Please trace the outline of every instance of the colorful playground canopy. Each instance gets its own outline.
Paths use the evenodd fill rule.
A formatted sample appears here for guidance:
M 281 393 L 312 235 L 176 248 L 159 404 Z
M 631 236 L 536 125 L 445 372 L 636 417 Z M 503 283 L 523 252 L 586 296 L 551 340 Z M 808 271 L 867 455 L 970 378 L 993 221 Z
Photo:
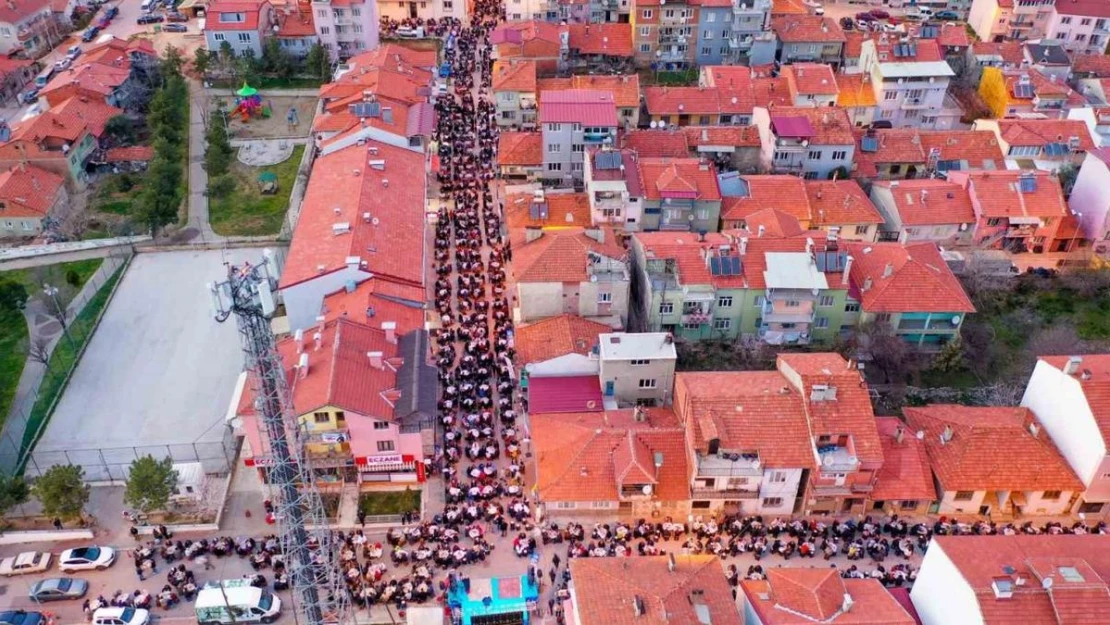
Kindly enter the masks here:
M 258 94 L 258 90 L 244 83 L 242 87 L 235 94 L 242 97 L 248 97 L 253 96 Z

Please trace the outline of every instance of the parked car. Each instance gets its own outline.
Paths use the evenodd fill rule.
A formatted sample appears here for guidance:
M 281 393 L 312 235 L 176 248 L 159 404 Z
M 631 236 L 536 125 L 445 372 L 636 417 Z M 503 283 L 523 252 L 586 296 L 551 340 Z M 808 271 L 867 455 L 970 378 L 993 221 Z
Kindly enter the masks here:
M 844 17 L 839 20 L 840 25 L 843 30 L 850 31 L 855 29 L 855 23 L 852 18 L 848 17 Z
M 55 62 L 54 66 L 57 71 L 62 71 L 69 68 L 72 64 L 73 60 L 67 56 Z
M 19 103 L 24 104 L 30 104 L 38 100 L 38 94 L 39 90 L 37 88 L 33 88 L 19 94 L 18 99 Z
M 179 33 L 184 33 L 188 31 L 186 24 L 174 23 L 164 25 L 163 30 L 164 32 Z
M 159 23 L 163 22 L 165 18 L 160 14 L 151 14 L 147 13 L 149 14 L 144 14 L 137 18 L 136 23 L 140 25 Z
M 83 33 L 82 38 L 82 42 L 90 42 L 99 34 L 100 28 L 94 26 L 89 28 Z
M 70 60 L 74 60 L 80 56 L 82 52 L 81 46 L 74 45 L 67 49 L 66 57 L 70 59 Z
M 855 20 L 863 22 L 877 21 L 878 19 L 870 12 L 860 12 L 855 15 Z
M 871 128 L 878 129 L 889 129 L 893 128 L 893 123 L 889 120 L 876 120 L 871 123 Z
M 959 14 L 953 11 L 948 10 L 944 10 L 936 13 L 933 17 L 939 20 L 959 20 L 960 18 Z
M 78 599 L 84 597 L 88 590 L 88 583 L 82 579 L 64 577 L 62 578 L 52 578 L 41 580 L 32 586 L 29 592 L 30 599 L 38 603 L 61 600 Z
M 870 12 L 872 16 L 873 16 L 877 19 L 885 20 L 890 18 L 891 14 L 885 10 L 877 9 L 872 9 Z
M 109 547 L 90 546 L 64 550 L 59 556 L 58 567 L 64 572 L 69 573 L 80 570 L 104 570 L 113 564 L 116 558 L 116 553 L 114 549 Z
M 0 625 L 46 625 L 46 620 L 43 614 L 39 612 L 20 610 L 11 610 L 0 612 Z
M 102 17 L 96 22 L 95 26 L 101 30 L 105 29 L 111 24 L 112 20 L 106 17 Z
M 40 572 L 44 571 L 48 569 L 51 561 L 51 554 L 43 552 L 23 552 L 16 556 L 5 558 L 0 562 L 0 575 L 9 576 Z
M 108 8 L 105 12 L 104 17 L 109 19 L 113 19 L 119 14 L 119 10 L 117 6 L 113 6 Z
M 148 625 L 150 618 L 150 614 L 147 609 L 133 608 L 108 607 L 98 609 L 94 612 L 92 621 L 93 625 Z
M 186 22 L 189 20 L 188 16 L 178 12 L 171 12 L 166 14 L 165 18 L 167 22 Z

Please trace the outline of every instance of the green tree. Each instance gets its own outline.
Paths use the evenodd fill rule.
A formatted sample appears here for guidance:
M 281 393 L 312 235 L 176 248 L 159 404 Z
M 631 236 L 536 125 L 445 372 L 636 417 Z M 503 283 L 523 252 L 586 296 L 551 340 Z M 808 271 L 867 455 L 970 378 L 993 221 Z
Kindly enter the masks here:
M 849 180 L 850 174 L 847 168 L 843 166 L 840 166 L 829 172 L 827 179 L 832 180 Z
M 69 269 L 66 273 L 65 278 L 66 283 L 75 288 L 79 288 L 81 280 L 80 274 L 77 271 L 73 269 Z
M 207 73 L 211 65 L 213 58 L 213 54 L 203 48 L 197 48 L 193 62 L 194 70 L 203 78 Z
M 1056 173 L 1065 197 L 1069 196 L 1075 184 L 1078 174 L 1078 167 L 1072 163 L 1066 163 L 1059 168 Z
M 328 80 L 330 72 L 330 61 L 328 51 L 319 43 L 315 43 L 310 49 L 306 57 L 305 64 L 308 73 L 322 80 Z
M 131 465 L 124 495 L 125 503 L 144 512 L 150 512 L 154 510 L 164 510 L 177 484 L 178 474 L 173 468 L 172 458 L 167 457 L 160 461 L 156 460 L 150 454 L 135 460 Z
M 213 197 L 221 198 L 230 195 L 234 190 L 236 186 L 235 180 L 229 175 L 225 174 L 209 178 L 208 194 Z
M 168 80 L 172 76 L 181 76 L 181 70 L 184 64 L 184 58 L 180 49 L 171 45 L 167 46 L 160 60 L 159 68 L 164 80 Z
M 81 467 L 72 465 L 54 465 L 34 481 L 32 492 L 42 505 L 44 515 L 50 517 L 58 517 L 64 520 L 76 519 L 80 516 L 89 499 L 89 487 L 84 480 L 84 472 Z
M 109 137 L 117 144 L 122 145 L 129 145 L 135 142 L 135 127 L 131 118 L 123 114 L 111 117 L 105 124 L 105 133 Z
M 227 134 L 225 113 L 221 111 L 214 111 L 209 115 L 210 119 L 206 133 L 207 146 L 205 156 L 205 168 L 210 176 L 217 176 L 227 173 L 230 165 L 233 152 Z
M 5 514 L 13 508 L 27 502 L 30 496 L 30 489 L 22 477 L 12 477 L 0 472 L 0 515 Z
M 268 38 L 265 42 L 262 55 L 262 63 L 263 71 L 267 72 L 279 78 L 289 78 L 294 72 L 295 67 L 294 62 L 290 54 L 280 45 L 280 41 L 276 38 Z
M 9 280 L 4 280 L 0 282 L 0 311 L 13 312 L 23 310 L 28 299 L 28 294 L 24 284 Z

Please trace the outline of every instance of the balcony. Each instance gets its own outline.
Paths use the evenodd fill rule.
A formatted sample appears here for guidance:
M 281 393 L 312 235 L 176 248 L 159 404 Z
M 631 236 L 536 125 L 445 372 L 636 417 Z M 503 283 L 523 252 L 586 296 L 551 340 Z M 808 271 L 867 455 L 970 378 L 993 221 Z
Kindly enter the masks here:
M 927 102 L 925 98 L 905 98 L 901 105 L 901 109 L 906 110 L 920 110 L 932 108 Z
M 820 459 L 821 469 L 826 472 L 833 472 L 837 473 L 850 472 L 858 470 L 860 464 L 858 458 L 854 456 L 849 448 L 835 445 L 818 446 L 818 455 Z
M 693 498 L 714 499 L 759 499 L 759 491 L 754 491 L 738 489 L 719 489 L 700 487 L 695 487 L 691 489 L 691 494 Z
M 854 492 L 851 488 L 841 485 L 817 485 L 813 485 L 812 494 L 817 497 L 826 497 L 849 496 Z
M 773 345 L 808 345 L 811 339 L 808 328 L 798 328 L 786 329 L 764 325 L 759 328 L 759 336 L 765 343 Z
M 762 309 L 762 317 L 765 322 L 770 323 L 803 323 L 807 324 L 812 323 L 815 315 L 815 309 L 812 302 L 801 302 L 802 305 L 795 307 L 786 307 L 784 303 L 771 300 L 765 300 Z
M 335 25 L 340 26 L 349 26 L 354 24 L 354 20 L 349 16 L 346 15 L 342 16 L 337 16 L 333 15 L 333 20 Z
M 745 37 L 730 37 L 728 46 L 732 49 L 741 50 L 746 50 L 751 48 L 753 44 L 754 38 L 750 36 Z
M 632 485 L 628 486 L 622 486 L 619 493 L 619 498 L 622 500 L 643 500 L 650 499 L 654 489 L 649 489 L 647 493 L 645 493 L 645 485 Z
M 851 489 L 853 493 L 869 493 L 873 491 L 874 486 L 871 484 L 852 484 Z
M 1095 23 L 1094 33 L 1102 35 L 1110 35 L 1110 21 L 1100 20 Z
M 1009 24 L 1009 28 L 1017 30 L 1026 30 L 1030 29 L 1034 27 L 1034 22 L 1030 21 L 1011 21 Z
M 1037 225 L 1020 225 L 1014 226 L 1012 225 L 1005 230 L 1005 238 L 1021 238 L 1034 236 L 1037 228 Z
M 715 454 L 701 456 L 698 461 L 695 478 L 732 478 L 751 477 L 758 478 L 763 475 L 763 469 L 757 454 L 749 454 L 729 453 L 723 451 Z

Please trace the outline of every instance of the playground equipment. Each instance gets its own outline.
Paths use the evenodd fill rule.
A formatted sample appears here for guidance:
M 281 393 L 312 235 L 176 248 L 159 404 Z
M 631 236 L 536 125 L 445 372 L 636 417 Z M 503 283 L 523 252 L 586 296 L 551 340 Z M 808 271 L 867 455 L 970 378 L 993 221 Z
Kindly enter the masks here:
M 271 109 L 268 105 L 264 105 L 261 97 L 256 89 L 244 83 L 243 87 L 236 91 L 235 106 L 231 112 L 231 116 L 241 115 L 243 123 L 248 123 L 251 117 L 256 117 L 269 118 L 272 113 Z

